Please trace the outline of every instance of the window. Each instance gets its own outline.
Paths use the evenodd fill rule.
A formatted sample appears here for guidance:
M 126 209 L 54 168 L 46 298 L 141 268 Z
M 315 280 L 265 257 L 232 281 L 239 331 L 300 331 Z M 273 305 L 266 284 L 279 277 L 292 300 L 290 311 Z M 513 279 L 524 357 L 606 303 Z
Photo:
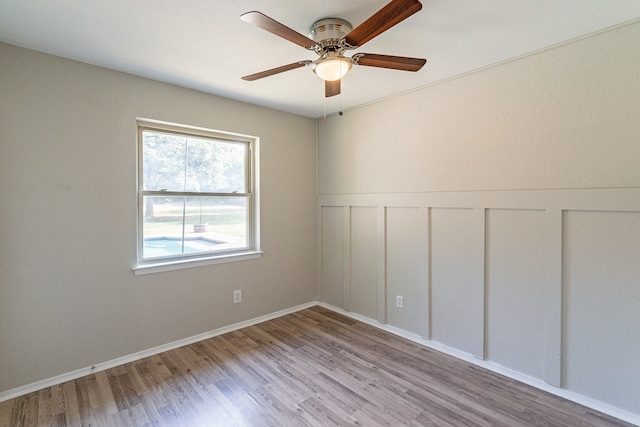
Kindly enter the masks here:
M 232 261 L 259 256 L 258 221 L 256 188 L 257 138 L 177 125 L 138 120 L 138 265 L 135 273 L 160 271 L 215 262 Z

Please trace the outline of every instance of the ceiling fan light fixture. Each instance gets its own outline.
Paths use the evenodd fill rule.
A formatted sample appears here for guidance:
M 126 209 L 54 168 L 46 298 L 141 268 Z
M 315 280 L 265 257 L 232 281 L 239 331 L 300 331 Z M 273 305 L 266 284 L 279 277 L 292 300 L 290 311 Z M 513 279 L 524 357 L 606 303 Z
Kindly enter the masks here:
M 345 76 L 350 70 L 352 66 L 352 62 L 349 58 L 341 57 L 329 57 L 324 59 L 319 60 L 314 64 L 313 69 L 314 73 L 322 79 L 326 81 L 333 81 L 338 80 Z

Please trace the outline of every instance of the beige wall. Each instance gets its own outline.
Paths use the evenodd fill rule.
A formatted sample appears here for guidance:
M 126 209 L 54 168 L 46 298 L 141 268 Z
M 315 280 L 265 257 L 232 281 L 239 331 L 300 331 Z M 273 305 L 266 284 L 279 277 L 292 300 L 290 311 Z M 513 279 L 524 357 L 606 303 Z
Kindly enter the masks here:
M 320 127 L 320 194 L 380 193 L 392 192 L 575 188 L 633 187 L 640 185 L 638 138 L 640 132 L 638 74 L 640 51 L 639 23 L 606 33 L 365 107 L 345 112 L 343 116 L 334 116 Z
M 245 104 L 19 48 L 0 44 L 0 393 L 15 388 L 310 301 L 315 300 L 315 268 L 316 124 L 314 120 Z M 131 271 L 136 259 L 136 116 L 258 136 L 261 140 L 261 239 L 264 256 L 260 259 L 140 276 Z M 232 305 L 232 290 L 243 289 L 243 303 Z
M 331 303 L 430 339 L 432 343 L 479 358 L 542 385 L 549 385 L 633 414 L 640 420 L 640 365 L 634 358 L 640 351 L 640 245 L 640 28 L 638 22 L 367 106 L 348 111 L 319 125 L 319 205 L 321 233 L 320 295 Z M 404 295 L 404 309 L 396 308 L 395 295 Z M 371 298 L 384 290 L 387 298 Z M 362 271 L 371 272 L 363 283 Z

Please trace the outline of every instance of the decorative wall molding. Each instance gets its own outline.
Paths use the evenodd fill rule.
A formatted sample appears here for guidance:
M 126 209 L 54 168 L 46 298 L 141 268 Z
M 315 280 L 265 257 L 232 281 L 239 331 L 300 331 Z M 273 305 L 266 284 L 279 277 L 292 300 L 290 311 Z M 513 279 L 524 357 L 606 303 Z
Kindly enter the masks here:
M 421 207 L 472 208 L 499 209 L 537 209 L 581 210 L 594 211 L 640 211 L 640 188 L 584 189 L 538 190 L 480 191 L 400 193 L 318 195 L 318 202 L 319 206 Z
M 451 348 L 451 342 L 463 342 L 466 347 L 455 350 L 495 364 L 488 357 L 488 342 L 489 336 L 488 313 L 487 252 L 487 211 L 492 210 L 534 210 L 544 213 L 544 226 L 537 231 L 544 233 L 544 265 L 538 264 L 538 271 L 544 268 L 543 280 L 544 300 L 539 302 L 539 327 L 544 329 L 544 338 L 537 344 L 543 359 L 536 358 L 545 367 L 537 381 L 543 381 L 556 390 L 567 390 L 566 349 L 564 301 L 563 265 L 566 212 L 581 211 L 607 213 L 640 212 L 640 188 L 526 190 L 492 191 L 359 194 L 318 195 L 318 209 L 321 217 L 323 208 L 343 208 L 342 238 L 344 255 L 343 267 L 343 284 L 332 283 L 331 287 L 344 286 L 344 304 L 341 308 L 353 314 L 354 298 L 359 298 L 350 287 L 352 253 L 354 249 L 351 232 L 352 220 L 350 213 L 353 208 L 369 208 L 377 210 L 377 226 L 371 233 L 376 235 L 377 255 L 369 267 L 377 272 L 377 281 L 368 291 L 378 293 L 378 307 L 367 307 L 368 312 L 378 312 L 377 321 L 384 325 L 388 323 L 388 310 L 395 309 L 395 302 L 389 300 L 386 290 L 387 253 L 385 247 L 387 240 L 387 210 L 394 208 L 415 208 L 419 210 L 420 223 L 415 226 L 415 232 L 421 237 L 418 252 L 419 312 L 413 315 L 411 329 L 430 343 Z M 457 335 L 447 335 L 448 329 L 443 333 L 443 318 L 437 319 L 438 334 L 450 342 L 434 342 L 433 280 L 432 213 L 436 209 L 471 209 L 471 215 L 465 220 L 470 225 L 471 262 L 462 266 L 471 272 L 469 280 L 463 288 L 467 294 L 463 297 L 474 302 L 469 311 L 459 314 L 465 318 L 462 323 L 464 330 Z M 596 308 L 599 301 L 589 301 L 587 309 Z M 440 296 L 447 286 L 440 281 L 438 290 Z M 623 344 L 627 350 L 634 350 L 636 344 Z M 320 251 L 333 249 L 320 247 Z M 339 227 L 334 221 L 330 226 Z M 520 358 L 519 363 L 528 359 Z

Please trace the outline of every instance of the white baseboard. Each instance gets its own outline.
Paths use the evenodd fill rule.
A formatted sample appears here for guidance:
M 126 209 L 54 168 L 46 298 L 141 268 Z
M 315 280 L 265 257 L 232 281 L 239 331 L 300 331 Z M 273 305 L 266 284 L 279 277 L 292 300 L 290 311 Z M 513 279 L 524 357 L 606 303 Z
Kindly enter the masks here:
M 66 382 L 80 378 L 87 375 L 102 371 L 147 357 L 171 350 L 243 328 L 267 321 L 317 305 L 317 302 L 312 302 L 300 305 L 248 320 L 193 336 L 155 347 L 122 357 L 70 372 L 13 389 L 4 392 L 0 392 L 0 402 L 4 401 Z
M 0 402 L 4 401 L 101 371 L 187 345 L 250 326 L 318 305 L 341 314 L 417 343 L 518 381 L 630 423 L 640 426 L 640 415 L 632 413 L 577 393 L 550 385 L 541 380 L 531 377 L 489 361 L 478 359 L 472 355 L 422 337 L 418 335 L 366 317 L 323 302 L 314 301 L 227 326 L 118 358 L 13 389 L 0 393 Z
M 418 335 L 358 314 L 350 312 L 338 307 L 319 301 L 318 305 L 396 335 L 467 362 L 518 381 L 544 391 L 563 398 L 635 425 L 640 426 L 640 415 L 627 411 L 575 392 L 553 386 L 541 380 L 504 367 L 496 363 L 479 359 L 470 354 L 425 338 Z

